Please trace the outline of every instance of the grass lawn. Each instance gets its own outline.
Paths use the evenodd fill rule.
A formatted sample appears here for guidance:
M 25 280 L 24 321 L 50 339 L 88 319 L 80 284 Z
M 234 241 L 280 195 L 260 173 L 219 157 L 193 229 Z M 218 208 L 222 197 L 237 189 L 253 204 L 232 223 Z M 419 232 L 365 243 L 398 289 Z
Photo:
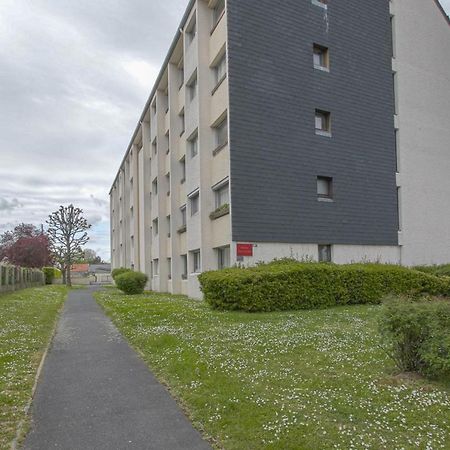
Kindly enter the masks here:
M 149 294 L 128 297 L 110 289 L 96 294 L 98 300 L 134 347 L 139 350 L 158 377 L 167 384 L 186 409 L 196 427 L 202 430 L 221 449 L 429 449 L 450 448 L 450 382 L 430 383 L 418 378 L 393 375 L 391 362 L 378 345 L 376 322 L 380 307 L 372 306 L 341 307 L 328 310 L 262 314 L 226 313 L 212 311 L 203 303 L 176 296 Z
M 62 286 L 49 286 L 18 291 L 13 293 L 0 295 L 0 449 L 8 449 L 15 436 L 18 424 L 21 420 L 26 419 L 24 409 L 30 398 L 36 372 L 43 352 L 47 345 L 53 329 L 57 315 L 67 295 L 67 289 Z

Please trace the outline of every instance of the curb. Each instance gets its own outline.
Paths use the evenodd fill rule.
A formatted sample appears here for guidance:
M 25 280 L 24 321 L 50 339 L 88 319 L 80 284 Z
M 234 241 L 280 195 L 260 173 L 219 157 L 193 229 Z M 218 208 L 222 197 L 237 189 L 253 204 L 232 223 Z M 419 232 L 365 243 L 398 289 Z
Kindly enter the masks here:
M 29 412 L 31 408 L 34 398 L 39 380 L 44 364 L 51 346 L 53 342 L 60 319 L 61 314 L 66 302 L 64 302 L 59 312 L 52 331 L 50 338 L 46 347 L 43 353 L 36 373 L 34 383 L 31 391 L 31 395 L 29 400 L 25 406 L 23 410 L 26 417 L 19 422 L 16 432 L 16 435 L 11 444 L 10 450 L 18 450 L 18 445 L 19 441 L 22 436 L 23 429 L 26 422 L 29 417 Z

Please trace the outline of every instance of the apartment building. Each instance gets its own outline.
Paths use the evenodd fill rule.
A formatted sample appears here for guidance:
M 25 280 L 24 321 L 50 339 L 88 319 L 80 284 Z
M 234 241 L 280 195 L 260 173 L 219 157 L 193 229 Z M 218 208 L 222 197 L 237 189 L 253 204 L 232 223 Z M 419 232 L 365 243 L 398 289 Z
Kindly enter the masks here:
M 112 265 L 132 267 L 149 274 L 151 289 L 200 297 L 197 274 L 239 263 L 247 265 L 283 257 L 337 262 L 376 261 L 412 265 L 450 262 L 450 128 L 447 121 L 450 110 L 450 24 L 437 0 L 287 0 L 278 3 L 268 0 L 191 0 L 144 110 L 111 189 L 111 227 Z

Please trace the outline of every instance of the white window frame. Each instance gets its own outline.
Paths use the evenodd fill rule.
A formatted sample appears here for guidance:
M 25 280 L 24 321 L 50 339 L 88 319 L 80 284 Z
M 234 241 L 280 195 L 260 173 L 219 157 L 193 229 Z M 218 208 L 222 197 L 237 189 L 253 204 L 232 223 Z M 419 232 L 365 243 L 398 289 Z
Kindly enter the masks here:
M 215 208 L 217 209 L 225 205 L 230 203 L 230 196 L 229 181 L 228 177 L 223 180 L 212 187 L 214 192 L 215 200 Z
M 199 150 L 198 139 L 198 131 L 196 130 L 191 136 L 188 141 L 189 145 L 189 149 L 190 157 L 193 158 L 198 155 Z
M 197 273 L 201 273 L 201 254 L 200 249 L 196 249 L 198 250 L 191 251 L 192 265 L 192 273 L 197 274 Z
M 187 205 L 182 205 L 184 206 L 180 207 L 181 217 L 181 226 L 183 227 L 187 226 Z
M 329 72 L 329 49 L 326 47 L 319 44 L 313 43 L 313 62 L 314 68 L 324 71 Z
M 189 102 L 193 102 L 197 96 L 198 92 L 198 83 L 197 72 L 195 72 L 190 79 L 187 85 L 188 89 L 188 96 Z
M 199 189 L 197 189 L 188 195 L 189 200 L 190 214 L 191 217 L 196 215 L 199 213 L 200 209 L 200 194 Z
M 323 136 L 331 137 L 331 113 L 327 111 L 316 109 L 315 112 L 315 134 Z
M 317 179 L 317 195 L 319 200 L 328 201 L 334 200 L 333 199 L 333 179 L 332 177 L 322 176 L 318 176 Z M 322 189 L 322 188 L 326 186 L 326 189 Z
M 183 280 L 186 280 L 188 276 L 188 255 L 186 254 L 182 254 L 184 255 L 179 255 L 181 256 L 182 266 L 182 271 L 181 276 Z
M 221 247 L 216 249 L 217 251 L 217 265 L 219 270 L 226 269 L 224 268 L 229 268 L 231 265 L 231 250 L 230 246 L 224 246 L 226 247 Z
M 227 76 L 227 57 L 226 50 L 219 58 L 213 68 L 214 69 L 215 81 L 215 90 L 219 85 Z
M 215 148 L 218 149 L 224 147 L 228 144 L 228 116 L 224 116 L 226 117 L 218 123 L 218 124 L 214 126 L 214 130 Z M 224 132 L 226 129 L 226 133 Z

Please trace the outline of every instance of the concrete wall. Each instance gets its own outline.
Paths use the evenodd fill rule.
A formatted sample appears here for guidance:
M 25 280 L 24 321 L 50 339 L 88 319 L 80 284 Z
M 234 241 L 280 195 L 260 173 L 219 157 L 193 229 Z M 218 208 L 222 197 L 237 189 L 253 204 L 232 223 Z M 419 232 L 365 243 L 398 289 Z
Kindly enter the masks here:
M 406 265 L 450 263 L 450 257 L 450 74 L 450 25 L 433 0 L 392 0 L 391 5 L 391 12 L 394 17 L 394 50 L 393 69 L 397 74 L 396 92 L 398 116 L 396 122 L 398 129 L 398 153 L 399 167 L 398 184 L 400 188 L 400 236 L 402 263 Z
M 295 259 L 299 261 L 318 261 L 318 244 L 303 244 L 269 243 L 259 242 L 253 243 L 253 257 L 244 257 L 242 261 L 238 261 L 236 257 L 236 242 L 234 242 L 232 248 L 232 264 L 240 263 L 246 266 L 251 266 L 261 262 L 269 262 L 274 259 L 289 258 Z M 370 246 L 348 245 L 332 245 L 332 261 L 337 264 L 364 263 L 372 262 L 377 263 L 400 264 L 400 248 L 397 246 Z

